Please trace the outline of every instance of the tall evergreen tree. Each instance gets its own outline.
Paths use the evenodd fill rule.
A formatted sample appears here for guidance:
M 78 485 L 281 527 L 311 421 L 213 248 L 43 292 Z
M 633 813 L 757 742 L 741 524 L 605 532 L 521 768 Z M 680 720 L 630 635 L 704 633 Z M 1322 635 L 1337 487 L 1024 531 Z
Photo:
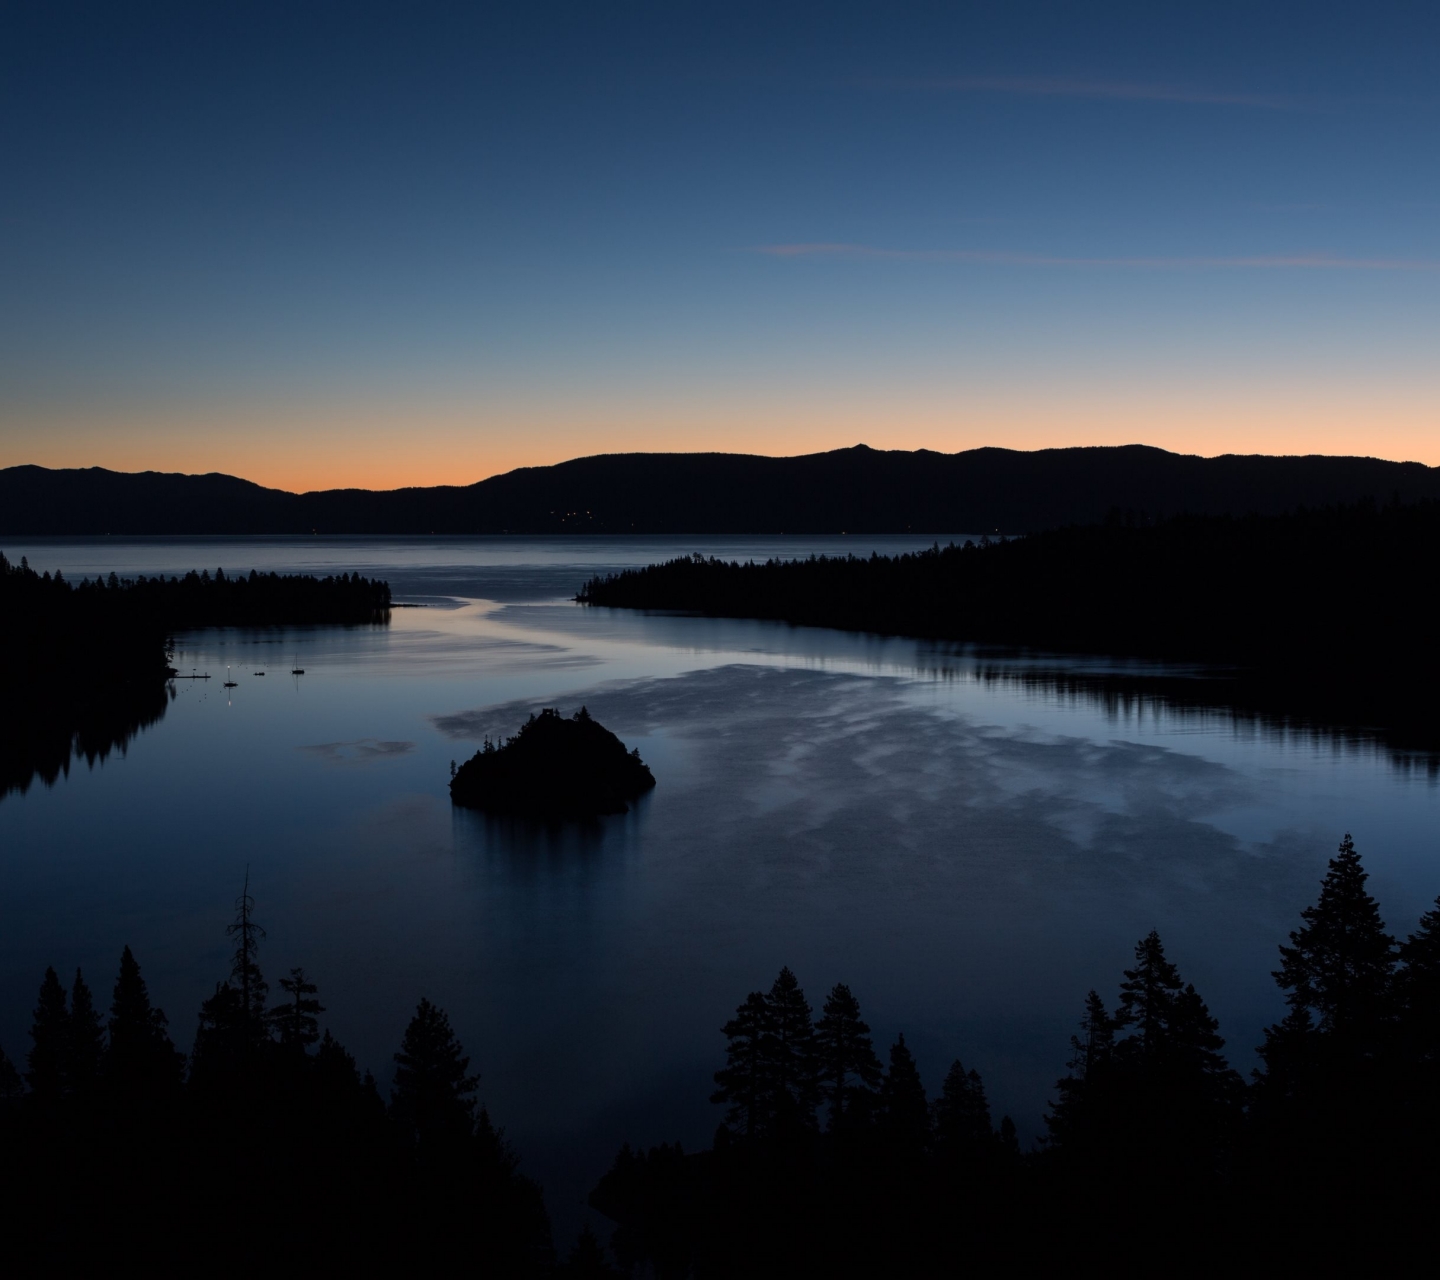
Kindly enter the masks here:
M 966 1071 L 958 1058 L 947 1072 L 940 1094 L 932 1105 L 935 1140 L 938 1152 L 952 1161 L 973 1159 L 987 1151 L 994 1141 L 994 1133 L 988 1101 L 981 1077 L 975 1070 Z
M 81 971 L 77 969 L 71 993 L 70 1010 L 70 1061 L 71 1089 L 78 1094 L 92 1093 L 99 1081 L 101 1064 L 105 1049 L 104 1033 L 91 991 L 85 982 Z
M 858 1002 L 846 984 L 837 984 L 828 997 L 815 1030 L 815 1055 L 819 1085 L 828 1109 L 827 1127 L 832 1131 L 844 1129 L 846 1125 L 864 1119 L 884 1073 L 875 1054 L 868 1025 L 861 1019 Z
M 392 1111 L 422 1145 L 470 1137 L 475 1129 L 475 1092 L 480 1076 L 468 1074 L 469 1063 L 444 1011 L 422 998 L 405 1032 L 400 1050 L 393 1056 L 397 1066 L 392 1094 Z
M 1440 1064 L 1440 898 L 1434 908 L 1421 917 L 1418 927 L 1400 947 L 1399 958 L 1402 966 L 1397 983 L 1397 1000 L 1407 1049 L 1422 1063 Z
M 236 940 L 229 982 L 240 996 L 239 1007 L 246 1044 L 253 1044 L 264 1037 L 268 988 L 258 964 L 258 945 L 265 937 L 265 931 L 253 919 L 254 901 L 248 891 L 249 872 L 247 868 L 243 892 L 235 903 L 236 919 L 227 927 L 226 934 Z
M 716 1089 L 711 1096 L 711 1102 L 728 1106 L 724 1123 L 734 1134 L 752 1139 L 761 1137 L 768 1124 L 768 1097 L 765 1056 L 769 1022 L 768 1010 L 763 992 L 752 992 L 721 1030 L 727 1039 L 727 1065 L 715 1074 Z
M 103 1068 L 107 1086 L 120 1096 L 132 1100 L 154 1098 L 174 1091 L 180 1084 L 184 1061 L 170 1040 L 165 1013 L 151 1005 L 147 986 L 131 950 L 127 944 L 122 951 L 108 1023 L 109 1041 Z
M 913 1057 L 901 1033 L 890 1051 L 888 1067 L 881 1086 L 884 1126 L 887 1139 L 896 1153 L 904 1157 L 917 1158 L 927 1150 L 930 1142 L 930 1109 L 923 1084 Z
M 38 1103 L 52 1105 L 68 1093 L 70 1082 L 70 1019 L 65 992 L 53 967 L 47 967 L 40 989 L 31 1029 L 32 1047 L 29 1053 L 26 1079 Z
M 1135 948 L 1136 968 L 1124 970 L 1120 1001 L 1113 1022 L 1116 1031 L 1133 1029 L 1133 1033 L 1122 1042 L 1119 1051 L 1126 1059 L 1139 1058 L 1148 1062 L 1157 1060 L 1165 1053 L 1170 1037 L 1171 1024 L 1182 985 L 1176 968 L 1166 957 L 1158 933 L 1153 930 Z
M 811 1009 L 792 971 L 784 966 L 765 998 L 767 1024 L 763 1042 L 766 1083 L 770 1098 L 769 1111 L 776 1132 L 804 1131 L 814 1127 L 816 1106 L 818 1098 L 813 1017 Z
M 278 1029 L 281 1044 L 303 1052 L 319 1040 L 318 1015 L 326 1011 L 314 997 L 318 991 L 317 985 L 309 981 L 302 968 L 292 968 L 288 977 L 280 978 L 279 986 L 290 998 L 272 1009 L 269 1016 Z
M 1078 1035 L 1071 1035 L 1071 1056 L 1067 1063 L 1069 1074 L 1057 1082 L 1057 1100 L 1045 1118 L 1049 1142 L 1054 1148 L 1080 1151 L 1094 1145 L 1103 1105 L 1099 1096 L 1106 1088 L 1106 1074 L 1111 1066 L 1114 1043 L 1115 1025 L 1098 993 L 1093 989 L 1087 994 Z
M 1281 946 L 1282 966 L 1274 975 L 1292 1009 L 1307 1009 L 1314 1017 L 1317 1031 L 1330 1042 L 1331 1049 L 1347 1055 L 1373 1054 L 1391 1013 L 1392 985 L 1396 961 L 1395 940 L 1386 932 L 1376 902 L 1365 890 L 1367 874 L 1347 832 L 1324 877 L 1318 902 L 1302 912 L 1303 927 L 1291 933 L 1291 946 Z

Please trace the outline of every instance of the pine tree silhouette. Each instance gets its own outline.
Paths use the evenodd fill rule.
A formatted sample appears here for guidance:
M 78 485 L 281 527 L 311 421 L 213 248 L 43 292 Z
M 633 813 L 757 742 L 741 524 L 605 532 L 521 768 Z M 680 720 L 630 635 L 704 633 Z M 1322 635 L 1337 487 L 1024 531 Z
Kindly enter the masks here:
M 727 1105 L 724 1124 L 737 1135 L 751 1139 L 759 1139 L 768 1126 L 769 1110 L 766 1069 L 766 1039 L 768 1034 L 769 1016 L 764 994 L 753 991 L 736 1010 L 736 1015 L 721 1028 L 727 1039 L 727 1065 L 713 1075 L 717 1087 L 711 1096 L 712 1103 Z
M 1147 1061 L 1157 1060 L 1165 1053 L 1170 1037 L 1170 1027 L 1182 986 L 1177 969 L 1166 958 L 1158 933 L 1153 930 L 1135 948 L 1136 968 L 1124 970 L 1125 981 L 1121 985 L 1121 999 L 1112 1023 L 1117 1031 L 1133 1028 L 1135 1033 L 1121 1042 L 1117 1052 L 1127 1060 L 1137 1057 Z
M 1281 946 L 1282 965 L 1274 975 L 1292 1009 L 1304 1009 L 1313 1016 L 1326 1058 L 1332 1062 L 1369 1057 L 1379 1051 L 1393 1014 L 1396 944 L 1385 930 L 1376 902 L 1364 889 L 1367 874 L 1347 832 L 1324 877 L 1318 902 L 1302 911 L 1303 927 L 1291 933 L 1291 946 Z
M 896 1153 L 906 1157 L 919 1157 L 928 1149 L 931 1137 L 929 1104 L 917 1067 L 901 1033 L 890 1050 L 889 1063 L 881 1088 L 885 1134 Z
M 422 1146 L 472 1136 L 475 1122 L 475 1092 L 480 1076 L 467 1074 L 470 1061 L 453 1032 L 446 1013 L 422 997 L 405 1033 L 400 1050 L 393 1056 L 397 1066 L 392 1094 L 392 1112 Z
M 77 969 L 71 993 L 69 1058 L 70 1062 L 71 1088 L 75 1093 L 84 1095 L 93 1093 L 99 1081 L 101 1064 L 105 1051 L 105 1040 L 99 1015 L 95 1007 L 92 994 L 79 969 Z
M 160 1009 L 152 1007 L 146 984 L 129 945 L 123 948 L 108 1021 L 109 1042 L 103 1066 L 107 1086 L 119 1097 L 133 1101 L 156 1098 L 174 1092 L 181 1082 L 185 1059 L 175 1048 L 168 1033 L 166 1016 Z
M 827 1128 L 833 1132 L 866 1118 L 883 1075 L 881 1065 L 875 1054 L 868 1025 L 861 1019 L 858 1002 L 846 984 L 837 984 L 831 991 L 815 1029 L 814 1045 L 819 1087 L 828 1108 Z
M 1114 1046 L 1115 1025 L 1098 993 L 1092 989 L 1086 996 L 1079 1034 L 1071 1036 L 1071 1057 L 1067 1063 L 1069 1074 L 1057 1082 L 1058 1098 L 1045 1118 L 1049 1143 L 1054 1147 L 1081 1150 L 1094 1144 L 1096 1127 L 1103 1107 L 1096 1096 L 1106 1089 L 1106 1073 L 1110 1070 Z
M 769 1121 L 776 1134 L 794 1134 L 814 1129 L 818 1096 L 812 1011 L 792 971 L 784 966 L 765 997 L 766 1025 L 762 1042 L 765 1074 L 769 1099 Z
M 1397 980 L 1397 994 L 1405 1041 L 1409 1051 L 1421 1063 L 1440 1063 L 1440 898 L 1434 907 L 1421 917 L 1417 928 L 1399 948 L 1399 957 L 1402 967 Z
M 65 991 L 52 967 L 47 967 L 40 989 L 31 1029 L 32 1047 L 28 1056 L 26 1079 L 37 1103 L 52 1106 L 68 1093 L 70 1082 L 70 1020 Z
M 270 1011 L 269 1017 L 279 1031 L 280 1044 L 304 1052 L 319 1040 L 318 1016 L 326 1010 L 314 997 L 319 988 L 307 978 L 303 968 L 292 968 L 288 977 L 280 978 L 279 986 L 291 998 Z
M 988 1101 L 980 1075 L 973 1069 L 967 1072 L 958 1058 L 947 1072 L 940 1094 L 932 1105 L 934 1132 L 937 1151 L 953 1163 L 979 1158 L 988 1151 L 995 1138 Z
M 264 1038 L 268 989 L 258 964 L 258 944 L 266 937 L 265 932 L 253 919 L 254 901 L 248 891 L 249 872 L 247 867 L 243 891 L 235 904 L 236 916 L 225 932 L 236 940 L 229 983 L 240 994 L 239 1011 L 243 1029 L 244 1043 L 247 1047 Z

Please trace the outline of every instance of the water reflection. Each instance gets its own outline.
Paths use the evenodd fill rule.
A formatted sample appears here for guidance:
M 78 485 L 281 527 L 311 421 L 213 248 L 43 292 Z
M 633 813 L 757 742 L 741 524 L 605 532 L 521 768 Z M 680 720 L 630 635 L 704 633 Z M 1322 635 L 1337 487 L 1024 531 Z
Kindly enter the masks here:
M 160 721 L 174 693 L 174 686 L 159 682 L 115 683 L 90 682 L 78 673 L 65 679 L 0 686 L 0 701 L 3 705 L 4 728 L 0 735 L 0 799 L 12 792 L 26 793 L 36 779 L 52 787 L 62 775 L 68 777 L 72 763 L 83 760 L 92 770 L 117 751 L 123 754 L 140 731 Z

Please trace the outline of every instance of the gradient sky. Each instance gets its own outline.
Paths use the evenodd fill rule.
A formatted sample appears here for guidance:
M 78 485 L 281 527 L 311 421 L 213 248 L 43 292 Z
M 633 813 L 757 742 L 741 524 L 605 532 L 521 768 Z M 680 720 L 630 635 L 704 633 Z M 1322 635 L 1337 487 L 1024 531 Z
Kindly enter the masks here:
M 946 449 L 1141 442 L 1192 452 L 1362 453 L 1440 463 L 1440 4 L 925 4 L 543 4 L 29 5 L 10 0 L 0 17 L 0 463 L 228 472 L 287 488 L 468 482 L 515 466 L 629 449 L 720 449 L 785 454 L 849 445 Z

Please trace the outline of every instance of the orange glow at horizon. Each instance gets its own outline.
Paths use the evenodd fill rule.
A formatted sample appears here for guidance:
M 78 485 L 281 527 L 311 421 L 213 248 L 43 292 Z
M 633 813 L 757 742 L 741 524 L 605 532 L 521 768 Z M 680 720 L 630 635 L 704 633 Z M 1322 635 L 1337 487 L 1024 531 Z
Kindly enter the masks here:
M 597 453 L 715 451 L 787 456 L 864 444 L 879 449 L 929 449 L 949 453 L 982 446 L 1022 449 L 1140 443 L 1190 454 L 1350 454 L 1440 465 L 1440 414 L 1427 396 L 1322 395 L 1195 395 L 1179 409 L 1173 395 L 1137 390 L 1086 397 L 1084 403 L 978 395 L 964 404 L 874 397 L 821 408 L 801 403 L 714 403 L 704 411 L 652 403 L 602 411 L 565 404 L 524 408 L 374 405 L 294 409 L 258 405 L 151 413 L 47 415 L 45 422 L 0 421 L 0 466 L 103 467 L 121 471 L 224 472 L 273 488 L 295 491 L 467 484 L 517 468 L 546 465 Z

